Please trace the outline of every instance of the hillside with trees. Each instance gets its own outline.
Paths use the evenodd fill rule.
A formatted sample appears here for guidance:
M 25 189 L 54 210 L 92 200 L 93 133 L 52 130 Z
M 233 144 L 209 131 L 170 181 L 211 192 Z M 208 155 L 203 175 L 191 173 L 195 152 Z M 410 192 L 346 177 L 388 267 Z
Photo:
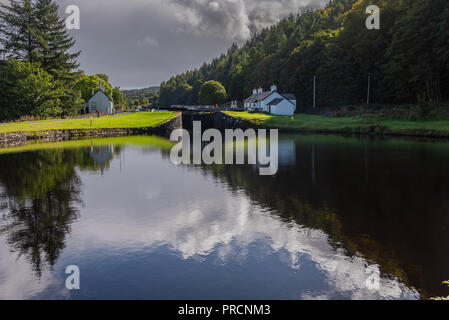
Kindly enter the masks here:
M 122 90 L 128 100 L 130 105 L 135 106 L 159 106 L 159 94 L 160 88 L 155 86 L 147 88 L 139 89 Z
M 375 4 L 380 8 L 381 25 L 380 30 L 368 30 L 364 24 L 368 16 L 366 9 L 373 2 L 366 0 L 332 0 L 326 8 L 296 16 L 292 15 L 255 35 L 240 48 L 234 44 L 226 53 L 199 68 L 175 76 L 161 84 L 160 105 L 185 104 L 198 104 L 198 92 L 205 81 L 214 80 L 221 82 L 227 91 L 228 100 L 244 100 L 255 87 L 269 88 L 275 82 L 281 91 L 294 93 L 297 97 L 298 109 L 311 107 L 313 102 L 313 79 L 316 75 L 317 107 L 338 107 L 366 103 L 368 82 L 370 77 L 371 102 L 379 104 L 436 104 L 449 101 L 449 3 L 445 0 L 377 0 Z

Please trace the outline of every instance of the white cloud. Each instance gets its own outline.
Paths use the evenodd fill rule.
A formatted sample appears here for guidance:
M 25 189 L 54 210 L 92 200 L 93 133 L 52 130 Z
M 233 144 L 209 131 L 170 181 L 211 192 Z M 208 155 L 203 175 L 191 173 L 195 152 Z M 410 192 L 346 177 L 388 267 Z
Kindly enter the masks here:
M 217 2 L 213 1 L 209 3 L 209 5 L 212 9 L 216 11 L 220 9 L 220 4 Z
M 158 40 L 149 36 L 148 36 L 143 39 L 138 41 L 138 43 L 140 46 L 144 46 L 157 47 L 159 46 L 159 44 Z
M 324 0 L 224 0 L 218 2 L 214 0 L 169 0 L 168 5 L 175 12 L 180 22 L 186 27 L 181 30 L 189 33 L 215 35 L 215 36 L 238 42 L 242 42 L 249 39 L 252 33 L 257 32 L 277 22 L 290 14 L 296 14 L 309 8 L 317 8 L 325 5 Z
M 251 200 L 244 192 L 229 192 L 226 186 L 215 183 L 212 177 L 190 172 L 195 169 L 188 167 L 175 167 L 168 163 L 156 161 L 154 154 L 143 159 L 128 155 L 123 184 L 128 185 L 132 183 L 139 185 L 141 192 L 132 195 L 124 193 L 112 199 L 108 196 L 113 192 L 116 182 L 113 175 L 103 175 L 100 181 L 92 177 L 84 177 L 86 187 L 85 194 L 89 195 L 85 201 L 88 212 L 81 212 L 82 219 L 74 225 L 70 243 L 66 249 L 72 255 L 81 256 L 93 248 L 107 250 L 114 248 L 128 249 L 156 247 L 167 244 L 180 259 L 202 259 L 217 251 L 220 260 L 216 263 L 225 264 L 233 260 L 246 261 L 247 251 L 254 243 L 263 242 L 269 245 L 266 255 L 279 253 L 286 266 L 299 271 L 304 260 L 313 261 L 326 277 L 330 285 L 325 297 L 322 292 L 311 292 L 301 297 L 305 299 L 331 298 L 338 293 L 344 293 L 354 299 L 416 298 L 418 294 L 401 283 L 399 279 L 381 275 L 379 291 L 369 291 L 366 287 L 366 268 L 372 264 L 360 256 L 349 257 L 342 248 L 336 250 L 331 244 L 331 240 L 327 234 L 322 231 L 287 222 L 279 217 L 277 212 L 269 211 Z M 153 164 L 144 175 L 137 169 L 149 161 Z M 106 209 L 108 218 L 99 223 L 94 223 L 102 211 Z M 94 193 L 101 186 L 111 186 L 111 189 L 101 194 Z M 108 208 L 101 208 L 101 204 L 109 202 Z M 154 189 L 154 181 L 158 181 L 158 188 Z M 170 193 L 170 202 L 165 201 Z M 175 180 L 177 188 L 172 187 Z

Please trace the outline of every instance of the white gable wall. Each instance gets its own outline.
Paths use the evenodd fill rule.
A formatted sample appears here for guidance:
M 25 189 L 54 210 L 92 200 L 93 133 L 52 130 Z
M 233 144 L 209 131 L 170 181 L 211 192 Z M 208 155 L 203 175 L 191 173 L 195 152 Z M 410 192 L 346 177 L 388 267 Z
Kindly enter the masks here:
M 294 105 L 286 99 L 283 99 L 279 104 L 275 106 L 271 106 L 271 114 L 278 115 L 290 116 L 294 115 L 295 109 L 296 111 L 296 106 Z
M 269 107 L 267 104 L 271 102 L 273 100 L 277 98 L 283 98 L 278 92 L 274 92 L 271 94 L 266 98 L 262 101 L 261 102 L 261 110 L 265 112 L 270 112 Z
M 104 92 L 100 91 L 99 91 L 88 101 L 89 107 L 89 112 L 91 113 L 95 113 L 97 109 L 98 110 L 102 113 L 114 114 L 114 107 L 113 103 L 107 96 Z

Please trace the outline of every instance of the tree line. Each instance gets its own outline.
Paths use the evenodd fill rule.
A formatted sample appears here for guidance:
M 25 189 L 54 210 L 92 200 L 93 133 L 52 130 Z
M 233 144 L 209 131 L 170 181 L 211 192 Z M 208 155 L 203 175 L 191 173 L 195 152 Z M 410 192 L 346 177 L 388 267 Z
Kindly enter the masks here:
M 368 78 L 370 82 L 370 101 L 374 103 L 413 104 L 425 103 L 436 104 L 449 101 L 449 5 L 448 0 L 375 0 L 332 0 L 326 8 L 287 17 L 275 25 L 256 34 L 240 48 L 235 43 L 226 53 L 199 68 L 175 76 L 161 84 L 160 105 L 185 104 L 197 104 L 199 91 L 203 83 L 209 80 L 219 81 L 225 86 L 229 100 L 242 100 L 249 96 L 254 88 L 261 86 L 268 89 L 275 82 L 281 91 L 296 94 L 299 109 L 313 106 L 313 85 L 316 78 L 316 107 L 336 107 L 367 103 Z M 374 4 L 380 8 L 381 25 L 379 30 L 367 30 L 365 23 L 367 17 L 366 8 Z
M 134 107 L 138 107 L 141 106 L 146 107 L 159 106 L 159 87 L 153 87 L 155 86 L 141 89 L 122 90 L 128 100 L 130 105 Z
M 76 41 L 66 31 L 65 21 L 59 16 L 59 6 L 52 0 L 12 0 L 7 4 L 0 4 L 0 54 L 4 57 L 0 62 L 0 121 L 15 120 L 24 116 L 28 116 L 40 118 L 68 116 L 78 114 L 82 107 L 82 103 L 89 100 L 92 88 L 98 90 L 99 80 L 103 81 L 103 86 L 109 90 L 107 94 L 120 106 L 127 108 L 127 100 L 123 93 L 117 88 L 112 89 L 104 75 L 87 76 L 81 71 L 75 71 L 79 66 L 77 59 L 81 52 L 72 52 Z

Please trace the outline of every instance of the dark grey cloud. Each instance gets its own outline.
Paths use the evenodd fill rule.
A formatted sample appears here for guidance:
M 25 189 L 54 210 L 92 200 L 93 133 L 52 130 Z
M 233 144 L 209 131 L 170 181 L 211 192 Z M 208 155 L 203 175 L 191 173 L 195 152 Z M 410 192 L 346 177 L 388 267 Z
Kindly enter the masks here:
M 250 37 L 253 32 L 259 31 L 291 13 L 297 13 L 306 8 L 324 6 L 324 0 L 125 0 L 57 0 L 63 14 L 68 5 L 78 5 L 81 12 L 81 29 L 70 31 L 77 42 L 77 49 L 82 50 L 80 58 L 81 68 L 87 73 L 105 73 L 109 75 L 112 83 L 123 88 L 144 87 L 157 84 L 173 75 L 197 67 L 226 51 L 233 42 L 242 43 Z
M 248 39 L 253 33 L 258 31 L 275 23 L 284 17 L 292 13 L 295 14 L 310 8 L 325 6 L 325 1 L 321 0 L 169 0 L 168 2 L 173 8 L 180 21 L 183 21 L 187 31 L 199 34 L 212 34 L 230 40 L 241 43 Z

